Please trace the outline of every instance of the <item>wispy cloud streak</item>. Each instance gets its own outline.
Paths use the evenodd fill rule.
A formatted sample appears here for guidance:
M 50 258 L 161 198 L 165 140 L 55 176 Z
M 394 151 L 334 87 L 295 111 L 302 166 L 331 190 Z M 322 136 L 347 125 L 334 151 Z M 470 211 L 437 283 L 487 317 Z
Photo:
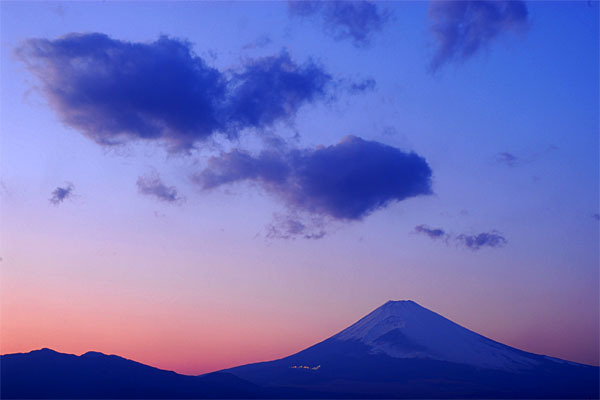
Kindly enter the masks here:
M 337 40 L 349 39 L 357 46 L 364 46 L 368 45 L 374 32 L 380 31 L 389 19 L 389 13 L 385 10 L 381 8 L 381 3 L 377 3 L 369 1 L 347 1 L 339 0 L 317 1 L 288 1 L 290 13 L 295 16 L 302 17 L 310 17 L 319 18 L 325 32 Z
M 438 48 L 431 63 L 432 71 L 436 70 L 446 63 L 453 61 L 459 61 L 467 59 L 489 45 L 493 40 L 504 32 L 524 30 L 528 24 L 528 12 L 525 2 L 520 0 L 431 0 L 429 8 L 429 14 L 431 29 L 437 41 Z
M 422 234 L 434 240 L 440 239 L 447 244 L 452 243 L 466 248 L 475 251 L 479 250 L 484 247 L 496 248 L 505 246 L 509 241 L 499 232 L 494 230 L 489 232 L 484 232 L 476 234 L 462 234 L 454 235 L 441 228 L 432 228 L 426 225 L 421 224 L 416 226 L 414 229 L 414 233 Z
M 158 174 L 149 174 L 144 176 L 140 176 L 137 181 L 138 191 L 142 194 L 151 196 L 161 201 L 169 203 L 174 203 L 182 200 L 178 193 L 177 189 L 173 186 L 168 186 L 163 182 Z

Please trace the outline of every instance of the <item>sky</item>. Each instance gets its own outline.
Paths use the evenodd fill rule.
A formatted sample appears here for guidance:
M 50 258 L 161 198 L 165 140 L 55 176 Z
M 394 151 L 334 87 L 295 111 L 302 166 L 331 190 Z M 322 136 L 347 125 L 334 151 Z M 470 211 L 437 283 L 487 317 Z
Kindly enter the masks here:
M 599 48 L 599 3 L 594 1 L 326 2 L 1 2 L 0 69 L 0 353 L 5 354 L 47 347 L 71 354 L 96 350 L 189 375 L 290 355 L 338 332 L 389 300 L 409 299 L 487 337 L 527 351 L 594 365 L 600 365 Z

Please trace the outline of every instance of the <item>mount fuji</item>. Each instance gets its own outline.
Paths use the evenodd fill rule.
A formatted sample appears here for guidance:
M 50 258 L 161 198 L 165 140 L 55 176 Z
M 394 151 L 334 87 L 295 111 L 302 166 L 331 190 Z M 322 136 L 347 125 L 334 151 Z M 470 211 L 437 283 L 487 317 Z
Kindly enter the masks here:
M 494 341 L 467 329 L 411 301 L 389 301 L 352 325 L 326 340 L 293 355 L 278 360 L 241 366 L 223 371 L 264 387 L 291 387 L 325 394 L 331 397 L 442 398 L 598 398 L 599 368 L 526 352 Z
M 271 398 L 275 399 L 292 398 L 599 398 L 599 368 L 526 352 L 504 345 L 473 332 L 411 301 L 390 301 L 332 337 L 293 355 L 278 360 L 246 365 L 200 376 L 189 376 L 158 369 L 113 355 L 91 352 L 78 356 L 45 349 L 28 352 L 0 356 L 0 398 L 155 398 Z

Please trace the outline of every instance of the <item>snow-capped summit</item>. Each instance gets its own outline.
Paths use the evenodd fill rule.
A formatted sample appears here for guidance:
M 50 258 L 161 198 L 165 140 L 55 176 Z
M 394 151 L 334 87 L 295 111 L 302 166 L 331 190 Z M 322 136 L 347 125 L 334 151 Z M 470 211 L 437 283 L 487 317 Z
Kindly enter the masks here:
M 395 358 L 426 358 L 454 362 L 487 368 L 510 370 L 529 368 L 538 364 L 539 360 L 537 356 L 510 347 L 494 341 L 467 329 L 409 300 L 402 301 L 389 301 L 346 329 L 331 338 L 346 341 L 352 340 L 361 342 L 369 346 L 371 353 L 382 353 Z

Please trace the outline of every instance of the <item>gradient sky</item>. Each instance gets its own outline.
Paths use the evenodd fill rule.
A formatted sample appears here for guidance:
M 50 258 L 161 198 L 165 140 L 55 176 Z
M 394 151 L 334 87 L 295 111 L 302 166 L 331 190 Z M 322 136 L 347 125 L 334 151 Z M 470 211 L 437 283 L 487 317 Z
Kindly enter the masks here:
M 597 2 L 455 3 L 401 2 L 358 3 L 346 14 L 341 3 L 307 4 L 276 2 L 1 2 L 0 266 L 1 270 L 1 354 L 44 348 L 79 354 L 92 350 L 119 355 L 162 368 L 193 374 L 286 356 L 333 335 L 389 299 L 410 299 L 480 334 L 520 349 L 590 364 L 599 365 L 599 6 Z M 193 102 L 215 101 L 203 85 L 187 99 L 165 93 L 155 73 L 139 76 L 146 92 L 162 106 L 154 115 L 138 108 L 146 100 L 120 83 L 101 101 L 89 94 L 100 76 L 93 63 L 63 64 L 76 51 L 90 50 L 92 33 L 103 34 L 116 53 L 132 57 L 101 77 L 108 83 L 132 65 L 147 65 L 162 34 L 171 46 L 188 46 L 190 59 L 175 52 L 160 56 L 199 61 L 226 85 L 210 129 Z M 121 110 L 128 117 L 139 110 L 143 118 L 119 133 L 121 145 L 102 144 L 115 129 L 98 127 Z M 356 186 L 320 185 L 323 176 L 348 178 L 350 169 Z M 296 74 L 288 87 L 272 84 L 274 71 Z M 58 55 L 65 37 L 79 45 Z M 154 136 L 143 130 L 146 123 L 160 126 Z M 34 39 L 46 39 L 43 57 Z M 176 130 L 188 122 L 198 129 Z

